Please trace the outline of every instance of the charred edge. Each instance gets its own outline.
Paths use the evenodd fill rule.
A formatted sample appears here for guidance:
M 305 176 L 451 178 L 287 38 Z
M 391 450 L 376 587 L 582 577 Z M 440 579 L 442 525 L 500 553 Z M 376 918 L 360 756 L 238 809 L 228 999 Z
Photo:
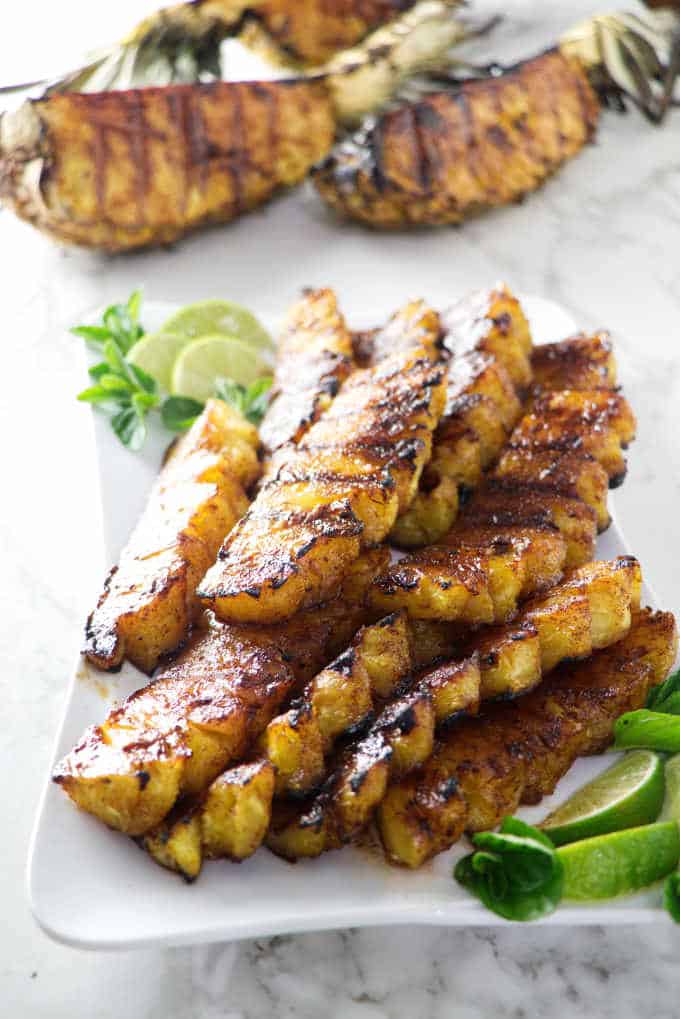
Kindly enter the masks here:
M 350 676 L 356 663 L 357 657 L 356 649 L 349 648 L 335 659 L 335 660 L 329 667 L 329 669 L 344 676 Z
M 143 770 L 136 772 L 136 777 L 140 787 L 140 791 L 144 791 L 149 782 L 151 777 L 148 771 Z

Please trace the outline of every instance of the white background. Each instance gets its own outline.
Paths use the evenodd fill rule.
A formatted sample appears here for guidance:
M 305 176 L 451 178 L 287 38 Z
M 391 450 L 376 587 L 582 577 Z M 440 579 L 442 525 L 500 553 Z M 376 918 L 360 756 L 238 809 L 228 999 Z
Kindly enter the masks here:
M 0 559 L 2 565 L 0 631 L 4 719 L 0 731 L 4 817 L 0 999 L 8 1016 L 25 1017 L 213 1017 L 336 1016 L 341 1018 L 509 1016 L 677 1014 L 676 975 L 680 934 L 669 925 L 635 930 L 448 932 L 411 929 L 283 938 L 239 947 L 91 956 L 55 946 L 36 930 L 26 909 L 23 873 L 30 828 L 84 614 L 101 580 L 99 525 L 85 410 L 71 399 L 78 385 L 76 341 L 63 332 L 86 309 L 125 295 L 142 283 L 149 298 L 178 301 L 229 295 L 268 315 L 280 315 L 301 285 L 346 281 L 341 295 L 350 310 L 375 294 L 381 302 L 440 290 L 450 279 L 452 294 L 505 277 L 513 287 L 553 298 L 566 304 L 584 328 L 606 326 L 615 332 L 624 381 L 640 419 L 640 437 L 631 452 L 629 479 L 616 500 L 622 525 L 665 607 L 678 608 L 680 453 L 678 448 L 680 308 L 680 113 L 660 132 L 637 117 L 604 116 L 598 142 L 524 205 L 487 216 L 458 230 L 388 238 L 327 222 L 313 197 L 299 192 L 236 225 L 189 239 L 172 251 L 112 259 L 59 249 L 5 213 L 0 214 L 0 320 L 2 332 Z M 15 5 L 3 17 L 0 64 L 3 81 L 35 76 L 118 34 L 153 4 L 124 2 L 106 5 L 64 0 L 60 3 Z M 504 4 L 508 23 L 486 52 L 507 59 L 540 49 L 597 3 L 535 4 L 518 0 Z M 299 230 L 280 232 L 292 209 L 299 210 Z

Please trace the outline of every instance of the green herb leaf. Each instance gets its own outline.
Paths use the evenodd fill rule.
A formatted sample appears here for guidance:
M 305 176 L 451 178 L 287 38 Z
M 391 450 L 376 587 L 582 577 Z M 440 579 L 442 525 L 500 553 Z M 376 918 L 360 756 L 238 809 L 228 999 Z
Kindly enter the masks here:
M 615 748 L 643 748 L 674 753 L 680 752 L 680 716 L 645 709 L 641 709 L 623 714 L 614 725 Z
M 247 411 L 246 415 L 251 423 L 258 426 L 265 414 L 269 404 L 270 391 L 273 383 L 273 377 L 263 377 L 252 383 L 248 389 L 246 395 Z
M 137 326 L 139 322 L 139 316 L 141 308 L 142 298 L 142 293 L 141 289 L 136 289 L 130 296 L 127 302 L 127 308 L 128 314 L 132 322 Z
M 157 395 L 159 391 L 159 386 L 156 380 L 139 366 L 126 361 L 126 366 L 128 370 L 128 374 L 134 381 L 137 386 L 142 388 L 146 392 L 150 394 Z
M 110 372 L 110 368 L 106 362 L 101 362 L 89 368 L 88 373 L 90 377 L 97 381 Z
M 142 296 L 141 291 L 137 290 L 133 293 L 125 304 L 110 305 L 104 312 L 101 325 L 82 325 L 73 327 L 70 331 L 75 335 L 86 340 L 88 344 L 96 349 L 101 349 L 107 340 L 115 340 L 121 352 L 125 355 L 145 332 L 139 322 Z
M 135 452 L 141 448 L 146 438 L 146 424 L 144 418 L 138 411 L 136 407 L 132 406 L 121 410 L 112 417 L 111 424 L 114 431 L 122 443 L 131 450 Z
M 245 387 L 231 379 L 219 377 L 215 381 L 215 395 L 244 415 L 246 392 Z
M 146 413 L 157 405 L 157 399 L 154 395 L 144 392 L 136 392 L 132 397 L 132 403 L 137 409 L 140 414 L 145 415 Z
M 86 402 L 96 406 L 105 411 L 114 412 L 121 404 L 120 397 L 99 385 L 87 388 L 77 395 L 77 399 L 82 402 Z
M 167 429 L 177 432 L 183 432 L 189 429 L 204 408 L 203 404 L 190 398 L 178 396 L 170 396 L 161 404 L 161 418 L 164 425 Z
M 120 375 L 125 378 L 128 374 L 123 354 L 119 345 L 115 338 L 111 337 L 104 342 L 102 350 L 105 360 L 109 367 L 111 372 Z
M 143 330 L 137 321 L 135 315 L 130 312 L 129 304 L 109 306 L 104 313 L 103 318 L 104 327 L 109 331 L 111 337 L 118 342 L 123 353 L 126 354 L 143 334 Z M 140 298 L 135 296 L 137 291 L 130 300 L 133 300 L 132 309 L 138 313 L 139 309 Z
M 505 818 L 498 832 L 484 832 L 476 834 L 472 840 L 477 850 L 458 862 L 454 871 L 455 879 L 479 898 L 490 910 L 509 920 L 529 921 L 552 913 L 561 900 L 563 880 L 563 866 L 550 841 L 542 832 L 516 818 Z
M 674 714 L 680 714 L 680 669 L 668 677 L 663 683 L 653 688 L 649 693 L 646 703 L 646 708 L 660 712 Z
M 102 326 L 91 326 L 85 325 L 70 328 L 71 333 L 86 340 L 90 346 L 96 349 L 100 349 L 102 343 L 110 337 L 110 331 Z
M 110 373 L 103 373 L 99 378 L 99 383 L 100 387 L 108 391 L 110 395 L 117 393 L 122 393 L 129 394 L 134 391 L 132 385 L 125 379 L 116 374 L 114 374 Z
M 215 382 L 215 393 L 217 397 L 223 400 L 242 414 L 252 424 L 259 425 L 266 411 L 269 401 L 269 391 L 274 380 L 270 377 L 263 377 L 254 381 L 247 388 L 231 379 L 217 378 Z
M 665 909 L 668 911 L 675 923 L 680 923 L 680 872 L 676 871 L 667 877 L 664 885 L 663 902 Z

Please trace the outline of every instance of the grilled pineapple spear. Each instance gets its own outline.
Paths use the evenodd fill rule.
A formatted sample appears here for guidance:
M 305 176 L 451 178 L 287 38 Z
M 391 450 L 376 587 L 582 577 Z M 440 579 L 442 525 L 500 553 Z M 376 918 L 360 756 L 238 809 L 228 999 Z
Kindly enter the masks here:
M 406 772 L 423 763 L 432 752 L 435 725 L 448 722 L 462 712 L 476 712 L 479 702 L 480 671 L 476 653 L 457 662 L 448 662 L 424 674 L 405 675 L 410 670 L 409 635 L 404 616 L 389 617 L 362 631 L 353 642 L 351 667 L 345 654 L 309 684 L 300 702 L 269 724 L 260 741 L 265 753 L 256 760 L 227 770 L 211 784 L 205 796 L 190 809 L 182 807 L 142 840 L 155 861 L 191 880 L 198 875 L 203 858 L 246 859 L 262 844 L 270 824 L 274 795 L 298 798 L 318 786 L 325 776 L 324 751 L 341 730 L 347 736 L 362 723 L 365 730 L 370 711 L 388 702 L 359 744 L 362 753 L 377 753 L 378 744 L 384 748 L 379 757 L 387 762 L 388 743 L 392 774 L 401 766 Z
M 441 325 L 446 350 L 451 356 L 447 378 L 447 404 L 434 436 L 432 457 L 421 478 L 419 490 L 410 507 L 396 522 L 389 539 L 400 547 L 411 548 L 437 541 L 450 529 L 459 511 L 459 492 L 467 493 L 479 484 L 482 474 L 497 457 L 520 413 L 520 395 L 531 378 L 529 355 L 531 344 L 529 327 L 520 304 L 504 284 L 487 291 L 480 291 L 467 296 L 442 315 Z
M 189 880 L 197 876 L 204 856 L 242 859 L 256 851 L 268 828 L 273 794 L 300 795 L 315 787 L 325 772 L 324 761 L 338 738 L 366 725 L 376 704 L 391 696 L 411 667 L 409 634 L 405 616 L 395 615 L 360 629 L 348 648 L 309 682 L 287 711 L 271 720 L 258 740 L 259 757 L 227 770 L 212 783 L 206 793 L 189 808 L 185 804 L 142 840 L 144 846 L 156 861 L 181 873 Z M 187 845 L 194 846 L 188 858 Z
M 630 629 L 631 615 L 639 606 L 641 580 L 638 563 L 627 556 L 617 560 L 590 564 L 577 570 L 547 596 L 532 602 L 511 626 L 469 639 L 462 649 L 463 654 L 478 656 L 480 675 L 479 695 L 484 701 L 499 695 L 508 697 L 531 689 L 562 660 L 583 658 L 620 640 Z M 351 841 L 368 824 L 387 791 L 387 783 L 421 766 L 430 753 L 434 733 L 432 720 L 412 715 L 405 737 L 400 722 L 410 703 L 408 698 L 394 704 L 362 740 L 349 747 L 317 797 L 299 806 L 277 810 L 266 842 L 271 849 L 288 859 L 316 855 Z
M 424 348 L 434 362 L 441 357 L 441 327 L 439 316 L 422 301 L 411 301 L 396 312 L 382 329 L 375 332 L 372 338 L 372 356 L 358 363 L 354 353 L 355 338 L 350 334 L 339 310 L 335 294 L 330 290 L 308 292 L 291 311 L 278 346 L 272 401 L 260 428 L 260 435 L 271 458 L 265 470 L 265 477 L 273 476 L 289 457 L 292 448 L 328 408 L 343 383 L 359 363 L 362 367 L 376 366 L 385 357 Z
M 439 543 L 403 558 L 377 580 L 371 592 L 371 601 L 378 612 L 406 609 L 413 619 L 457 621 L 464 624 L 499 623 L 513 616 L 520 600 L 557 582 L 569 559 L 570 565 L 592 552 L 594 533 L 593 511 L 598 511 L 601 524 L 607 522 L 604 500 L 583 498 L 584 507 L 569 496 L 591 493 L 563 493 L 559 480 L 548 501 L 541 502 L 540 494 L 526 490 L 533 482 L 550 491 L 550 463 L 557 468 L 565 454 L 589 473 L 594 470 L 599 492 L 606 491 L 607 477 L 610 485 L 620 483 L 626 470 L 620 449 L 634 437 L 635 421 L 630 407 L 622 394 L 606 388 L 582 392 L 575 388 L 550 392 L 549 385 L 564 383 L 590 382 L 605 352 L 609 375 L 612 371 L 610 351 L 603 352 L 600 336 L 590 342 L 581 337 L 550 346 L 538 359 L 542 391 L 529 411 L 514 429 L 496 471 L 467 506 L 461 522 Z M 524 490 L 509 490 L 506 502 L 502 485 L 518 456 L 530 469 L 532 454 L 541 455 L 541 473 L 524 474 Z M 594 360 L 588 365 L 587 350 L 591 351 Z M 567 494 L 566 504 L 558 498 Z M 549 371 L 539 366 L 547 362 Z
M 389 539 L 400 547 L 411 548 L 440 541 L 454 523 L 459 509 L 459 491 L 466 495 L 479 484 L 483 474 L 497 458 L 519 416 L 527 386 L 534 377 L 530 398 L 561 389 L 580 390 L 613 389 L 616 383 L 616 366 L 609 338 L 603 333 L 590 337 L 581 335 L 559 343 L 532 348 L 529 327 L 520 305 L 504 284 L 493 288 L 468 295 L 441 315 L 444 344 L 453 357 L 448 378 L 447 406 L 434 436 L 432 457 L 421 478 L 419 491 L 408 511 L 397 520 Z M 371 340 L 362 337 L 359 344 L 364 359 Z
M 152 672 L 161 656 L 174 650 L 184 641 L 201 607 L 194 589 L 213 560 L 224 538 L 250 505 L 246 492 L 260 474 L 258 430 L 220 400 L 211 400 L 190 430 L 173 448 L 155 484 L 145 510 L 121 556 L 108 578 L 96 608 L 88 618 L 83 651 L 91 663 L 102 669 L 117 669 L 125 657 L 144 672 Z
M 181 794 L 198 795 L 232 761 L 241 756 L 287 700 L 348 642 L 366 618 L 365 592 L 373 577 L 385 567 L 388 553 L 382 549 L 372 550 L 353 564 L 335 601 L 296 616 L 282 627 L 225 626 L 206 616 L 185 649 L 151 684 L 133 693 L 99 725 L 91 726 L 73 750 L 57 765 L 53 776 L 76 804 L 110 826 L 132 835 L 142 835 L 159 824 Z
M 211 784 L 206 795 L 191 812 L 183 808 L 146 837 L 143 844 L 157 862 L 190 878 L 197 876 L 203 856 L 243 859 L 259 847 L 271 822 L 273 796 L 300 797 L 325 781 L 319 793 L 298 806 L 276 805 L 266 844 L 285 857 L 313 856 L 351 840 L 369 822 L 387 787 L 388 781 L 422 766 L 432 752 L 436 728 L 447 725 L 462 712 L 475 713 L 481 700 L 520 695 L 536 686 L 561 660 L 582 658 L 620 639 L 630 627 L 631 613 L 639 607 L 641 581 L 638 563 L 628 556 L 609 562 L 597 562 L 574 571 L 549 594 L 529 602 L 516 620 L 502 628 L 488 629 L 463 641 L 455 631 L 448 633 L 449 652 L 459 656 L 415 672 L 398 688 L 398 681 L 412 665 L 408 644 L 419 641 L 418 630 L 406 632 L 404 616 L 391 616 L 357 636 L 350 661 L 345 654 L 309 684 L 300 702 L 270 723 L 261 736 L 262 758 L 225 772 Z M 325 763 L 330 745 L 338 736 L 362 725 L 384 698 L 388 702 L 368 731 L 349 744 L 327 775 Z
M 352 340 L 333 290 L 307 291 L 289 312 L 278 344 L 276 366 L 269 407 L 260 426 L 260 436 L 267 453 L 271 454 L 288 443 L 296 444 L 327 408 L 343 382 L 354 368 Z
M 198 227 L 231 220 L 268 200 L 278 189 L 296 184 L 331 149 L 338 119 L 360 115 L 384 101 L 403 77 L 439 58 L 464 32 L 452 13 L 457 0 L 424 0 L 394 24 L 382 30 L 335 67 L 321 68 L 292 80 L 237 82 L 218 81 L 217 42 L 230 23 L 222 18 L 227 4 L 187 4 L 166 12 L 115 53 L 54 84 L 40 98 L 26 102 L 0 119 L 0 197 L 16 214 L 58 240 L 113 252 L 169 243 Z M 161 69 L 159 82 L 147 58 L 145 38 L 153 58 L 157 46 L 170 52 L 170 65 Z M 195 59 L 187 79 L 180 71 L 187 48 Z M 271 15 L 280 25 L 280 13 Z
M 536 803 L 549 794 L 577 757 L 602 751 L 612 740 L 614 723 L 623 712 L 643 706 L 648 691 L 663 680 L 672 666 L 677 648 L 677 631 L 673 614 L 644 610 L 635 614 L 628 634 L 619 642 L 582 663 L 564 665 L 529 695 L 513 702 L 491 706 L 477 719 L 467 720 L 444 737 L 423 770 L 391 786 L 378 811 L 378 827 L 387 857 L 393 862 L 413 869 L 454 844 L 466 829 L 476 831 L 495 827 L 504 815 L 513 814 L 520 802 Z
M 641 581 L 638 563 L 628 556 L 609 562 L 597 562 L 574 571 L 549 594 L 529 602 L 514 623 L 461 640 L 454 632 L 448 634 L 450 648 L 458 657 L 415 672 L 395 696 L 396 676 L 410 666 L 405 650 L 404 620 L 391 617 L 364 632 L 371 635 L 373 664 L 377 662 L 375 647 L 387 646 L 389 652 L 382 687 L 373 682 L 373 700 L 368 693 L 371 684 L 348 669 L 344 683 L 336 666 L 310 684 L 300 705 L 271 723 L 262 739 L 266 752 L 261 761 L 223 773 L 213 784 L 195 812 L 197 822 L 191 826 L 192 860 L 200 863 L 203 855 L 242 859 L 256 851 L 269 827 L 273 796 L 299 796 L 319 784 L 324 772 L 324 735 L 351 731 L 383 697 L 392 698 L 366 733 L 350 743 L 325 778 L 320 792 L 296 807 L 278 802 L 266 842 L 271 848 L 288 858 L 317 855 L 353 839 L 369 822 L 390 781 L 423 765 L 432 751 L 435 732 L 463 712 L 475 714 L 480 700 L 519 695 L 534 687 L 562 660 L 582 658 L 619 640 L 629 629 L 632 614 L 639 606 Z M 186 814 L 169 819 L 144 842 L 156 861 L 194 878 L 180 852 L 189 839 Z M 414 645 L 419 638 L 417 629 L 409 637 Z
M 383 359 L 375 368 L 358 371 L 349 378 L 325 414 L 311 427 L 277 473 L 261 489 L 249 511 L 221 549 L 217 561 L 199 585 L 198 595 L 223 619 L 234 621 L 271 622 L 289 618 L 303 607 L 317 603 L 332 594 L 359 551 L 385 539 L 399 512 L 407 508 L 417 489 L 420 475 L 431 454 L 432 435 L 445 406 L 445 373 L 442 366 L 431 361 L 431 352 L 424 346 Z
M 314 170 L 314 182 L 323 199 L 339 213 L 376 228 L 458 223 L 481 209 L 510 204 L 536 189 L 566 161 L 574 157 L 594 135 L 602 103 L 628 96 L 653 118 L 660 119 L 668 104 L 668 89 L 672 91 L 678 64 L 672 72 L 661 97 L 654 93 L 655 81 L 663 75 L 673 32 L 677 19 L 646 20 L 622 14 L 596 17 L 570 31 L 554 49 L 507 70 L 499 76 L 446 85 L 441 79 L 428 82 L 418 101 L 403 103 L 367 122 L 356 134 L 344 141 Z

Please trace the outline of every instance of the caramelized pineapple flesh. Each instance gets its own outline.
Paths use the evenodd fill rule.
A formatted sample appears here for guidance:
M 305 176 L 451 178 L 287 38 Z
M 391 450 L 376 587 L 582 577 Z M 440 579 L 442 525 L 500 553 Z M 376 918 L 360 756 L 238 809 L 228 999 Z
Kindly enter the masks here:
M 99 725 L 91 726 L 77 745 L 57 766 L 53 776 L 78 806 L 114 828 L 132 835 L 146 835 L 163 820 L 180 795 L 198 795 L 232 762 L 242 756 L 286 702 L 350 641 L 359 626 L 366 622 L 365 591 L 377 572 L 383 570 L 389 553 L 384 549 L 372 551 L 353 565 L 345 587 L 335 601 L 298 615 L 284 626 L 257 627 L 224 625 L 206 616 L 183 652 L 150 684 L 132 694 Z
M 480 675 L 477 654 L 428 670 L 415 680 L 411 688 L 386 708 L 364 736 L 347 747 L 318 795 L 294 808 L 275 808 L 272 824 L 266 838 L 267 846 L 276 854 L 291 860 L 318 855 L 353 841 L 368 825 L 385 794 L 390 780 L 409 774 L 424 764 L 432 753 L 436 729 L 462 714 L 476 713 L 479 705 Z
M 288 443 L 297 444 L 304 434 L 328 407 L 354 366 L 351 337 L 334 292 L 329 289 L 307 291 L 288 313 L 277 347 L 276 365 L 269 407 L 260 426 L 261 439 L 268 455 Z
M 117 564 L 111 572 L 96 607 L 87 620 L 83 653 L 99 669 L 117 669 L 126 658 L 144 672 L 152 673 L 160 657 L 176 649 L 186 638 L 201 605 L 194 591 L 225 537 L 248 508 L 246 491 L 259 475 L 258 449 L 259 443 L 256 429 L 220 400 L 211 400 L 190 430 L 173 448 L 153 488 L 145 510 Z
M 286 620 L 300 609 L 329 597 L 362 550 L 386 537 L 399 511 L 407 508 L 417 491 L 420 475 L 430 455 L 432 436 L 445 405 L 444 368 L 432 363 L 425 348 L 387 358 L 374 368 L 355 372 L 344 385 L 328 410 L 300 441 L 286 470 L 262 488 L 250 509 L 222 547 L 217 560 L 198 587 L 204 603 L 226 621 L 265 623 Z
M 672 614 L 644 610 L 635 613 L 628 634 L 609 648 L 596 653 L 584 663 L 571 663 L 561 666 L 533 692 L 519 700 L 490 706 L 476 719 L 465 720 L 442 738 L 428 762 L 419 772 L 389 786 L 378 812 L 378 827 L 387 857 L 393 862 L 413 869 L 454 844 L 465 830 L 478 831 L 495 827 L 505 815 L 514 813 L 521 801 L 535 803 L 550 792 L 578 756 L 603 750 L 612 740 L 615 720 L 624 712 L 642 706 L 650 688 L 663 681 L 674 661 L 677 648 L 676 624 Z

